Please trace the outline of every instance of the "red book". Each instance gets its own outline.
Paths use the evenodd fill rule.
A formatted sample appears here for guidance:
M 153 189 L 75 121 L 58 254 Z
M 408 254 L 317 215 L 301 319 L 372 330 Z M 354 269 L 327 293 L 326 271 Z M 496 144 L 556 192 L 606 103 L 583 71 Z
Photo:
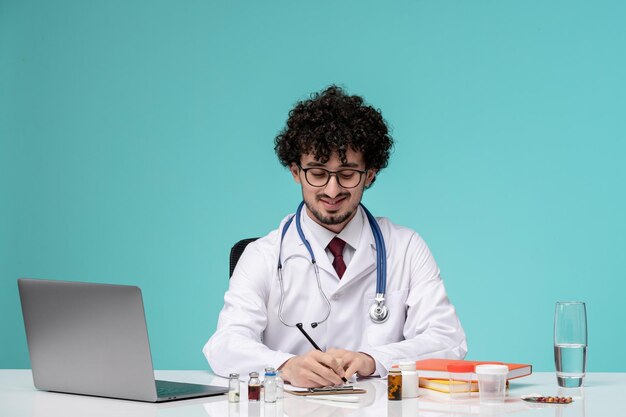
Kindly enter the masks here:
M 475 361 L 461 360 L 439 359 L 425 359 L 416 362 L 416 368 L 420 378 L 445 379 L 449 379 L 449 373 L 447 369 L 449 364 L 470 364 L 474 365 L 487 364 L 503 364 L 509 366 L 509 371 L 507 379 L 514 379 L 529 375 L 532 373 L 532 365 L 524 364 L 512 364 L 500 362 L 488 361 Z

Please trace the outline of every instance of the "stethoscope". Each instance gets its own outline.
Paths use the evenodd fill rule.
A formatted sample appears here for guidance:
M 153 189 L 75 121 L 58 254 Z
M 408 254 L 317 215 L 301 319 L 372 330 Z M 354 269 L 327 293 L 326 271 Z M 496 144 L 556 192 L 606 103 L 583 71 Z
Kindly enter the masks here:
M 389 310 L 385 303 L 386 279 L 386 251 L 383 236 L 376 219 L 361 203 L 360 205 L 368 219 L 374 238 L 376 248 L 377 262 L 377 276 L 375 302 L 371 307 L 369 311 L 369 316 L 372 321 L 377 324 L 385 323 L 389 316 Z M 301 226 L 301 212 L 305 202 L 301 202 L 295 214 L 285 224 L 282 229 L 279 249 L 278 264 L 278 275 L 281 293 L 278 314 L 279 319 L 285 326 L 292 327 L 296 327 L 300 323 L 288 324 L 282 316 L 282 309 L 284 301 L 284 292 L 281 257 L 283 240 L 288 229 L 295 217 L 296 229 L 300 238 L 310 255 L 311 261 L 316 277 L 318 289 L 324 300 L 327 307 L 325 315 L 322 320 L 311 323 L 311 327 L 316 327 L 327 320 L 331 311 L 331 304 L 323 290 L 321 284 L 318 266 L 311 246 L 305 236 Z

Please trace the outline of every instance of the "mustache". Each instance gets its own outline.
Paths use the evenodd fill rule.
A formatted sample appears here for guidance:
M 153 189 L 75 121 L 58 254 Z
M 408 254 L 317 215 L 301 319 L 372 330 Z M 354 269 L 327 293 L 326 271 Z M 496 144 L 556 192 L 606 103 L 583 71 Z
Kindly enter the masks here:
M 316 196 L 316 200 L 318 201 L 322 199 L 333 200 L 338 200 L 342 198 L 346 198 L 350 196 L 352 194 L 345 192 L 343 192 L 332 198 L 329 196 L 325 194 L 318 195 Z

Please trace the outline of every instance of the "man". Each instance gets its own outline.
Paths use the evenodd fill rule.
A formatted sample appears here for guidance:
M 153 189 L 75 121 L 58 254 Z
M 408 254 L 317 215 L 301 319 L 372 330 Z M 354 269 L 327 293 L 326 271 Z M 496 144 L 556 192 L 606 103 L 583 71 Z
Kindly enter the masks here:
M 385 218 L 372 219 L 371 225 L 366 211 L 360 204 L 364 190 L 373 184 L 379 171 L 386 167 L 393 142 L 381 113 L 363 102 L 362 97 L 346 95 L 340 87 L 332 86 L 300 103 L 290 112 L 286 127 L 275 139 L 275 149 L 282 164 L 288 167 L 295 181 L 302 189 L 304 209 L 283 219 L 278 229 L 248 245 L 234 271 L 219 318 L 217 330 L 204 347 L 204 352 L 214 372 L 224 376 L 231 372 L 245 374 L 271 366 L 282 370 L 284 379 L 294 385 L 304 387 L 338 385 L 355 374 L 362 376 L 385 376 L 391 366 L 401 360 L 415 360 L 430 357 L 463 358 L 467 350 L 464 333 L 453 307 L 449 302 L 435 262 L 425 242 L 413 231 L 393 224 Z M 388 310 L 387 320 L 375 320 L 368 315 L 376 302 L 377 270 L 386 270 L 385 306 Z M 295 325 L 299 323 L 322 350 L 316 350 Z M 386 247 L 386 268 L 376 257 Z M 382 242 L 377 243 L 376 228 L 382 233 Z

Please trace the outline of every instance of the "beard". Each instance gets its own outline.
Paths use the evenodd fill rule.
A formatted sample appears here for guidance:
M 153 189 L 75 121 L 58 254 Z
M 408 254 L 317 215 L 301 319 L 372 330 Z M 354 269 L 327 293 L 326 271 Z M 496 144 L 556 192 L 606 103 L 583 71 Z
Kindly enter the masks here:
M 346 213 L 334 215 L 329 215 L 325 216 L 311 204 L 305 200 L 305 204 L 310 213 L 323 225 L 335 225 L 340 224 L 351 218 L 355 212 L 355 208 L 350 208 Z

